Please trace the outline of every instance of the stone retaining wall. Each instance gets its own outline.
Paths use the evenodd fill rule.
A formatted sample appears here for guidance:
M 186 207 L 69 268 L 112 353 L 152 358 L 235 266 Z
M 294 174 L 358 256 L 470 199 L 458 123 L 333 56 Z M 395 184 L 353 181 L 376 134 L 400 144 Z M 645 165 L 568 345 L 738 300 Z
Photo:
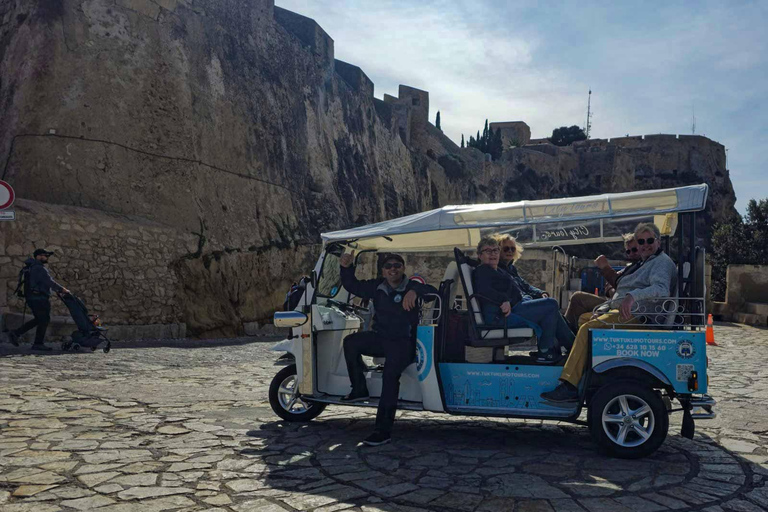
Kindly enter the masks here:
M 178 296 L 180 283 L 169 263 L 197 250 L 197 237 L 147 220 L 82 208 L 47 204 L 26 200 L 18 200 L 15 205 L 17 221 L 0 223 L 0 309 L 4 313 L 22 313 L 24 302 L 14 295 L 18 273 L 24 262 L 36 248 L 45 248 L 56 253 L 51 259 L 49 269 L 56 279 L 84 301 L 91 312 L 99 314 L 107 325 L 115 326 L 111 333 L 116 339 L 136 337 L 184 337 L 186 328 L 181 321 L 182 306 Z M 54 298 L 52 316 L 68 317 L 69 313 L 63 304 Z

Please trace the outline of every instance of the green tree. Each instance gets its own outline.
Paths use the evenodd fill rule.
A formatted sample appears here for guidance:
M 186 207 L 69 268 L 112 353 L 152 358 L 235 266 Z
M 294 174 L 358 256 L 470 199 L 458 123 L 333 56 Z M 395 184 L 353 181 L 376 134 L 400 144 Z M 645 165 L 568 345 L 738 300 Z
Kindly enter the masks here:
M 711 243 L 712 247 L 711 261 L 712 265 L 712 295 L 715 300 L 721 301 L 725 299 L 727 268 L 729 264 L 743 264 L 768 265 L 768 199 L 757 200 L 751 199 L 748 204 L 746 215 L 715 226 L 713 232 Z
M 554 145 L 561 146 L 568 146 L 577 141 L 586 140 L 586 135 L 582 129 L 575 125 L 568 127 L 564 126 L 553 130 L 550 140 Z
M 441 126 L 441 118 L 440 111 L 437 111 L 435 125 L 437 129 L 442 131 Z
M 492 156 L 493 160 L 497 160 L 501 158 L 503 151 L 503 144 L 501 130 L 499 127 L 494 134 L 490 136 L 489 147 L 488 151 Z
M 462 133 L 461 138 L 461 143 L 460 147 L 463 148 L 465 147 L 464 135 Z

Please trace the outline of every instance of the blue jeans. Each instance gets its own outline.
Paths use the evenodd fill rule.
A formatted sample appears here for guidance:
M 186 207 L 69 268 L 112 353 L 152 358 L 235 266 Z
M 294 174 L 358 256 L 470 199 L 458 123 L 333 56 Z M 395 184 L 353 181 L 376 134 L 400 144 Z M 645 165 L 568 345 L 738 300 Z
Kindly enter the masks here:
M 506 319 L 507 327 L 523 327 L 527 324 L 535 324 L 538 338 L 538 347 L 540 351 L 549 351 L 559 346 L 563 346 L 570 350 L 573 344 L 575 336 L 560 313 L 557 301 L 551 298 L 544 298 L 532 300 L 522 301 L 513 307 L 510 315 Z M 493 317 L 488 310 L 484 308 L 484 315 L 488 323 L 493 323 L 487 320 Z M 498 308 L 494 306 L 496 313 L 500 313 Z M 522 326 L 520 319 L 524 321 Z

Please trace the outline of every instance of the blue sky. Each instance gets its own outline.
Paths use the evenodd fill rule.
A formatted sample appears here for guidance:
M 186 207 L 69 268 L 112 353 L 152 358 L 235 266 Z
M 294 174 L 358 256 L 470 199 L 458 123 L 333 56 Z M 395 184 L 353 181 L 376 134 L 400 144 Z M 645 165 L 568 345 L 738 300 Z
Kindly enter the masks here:
M 749 198 L 768 198 L 768 10 L 768 1 L 628 2 L 563 2 L 557 1 L 495 2 L 482 0 L 442 2 L 278 0 L 278 5 L 314 19 L 334 38 L 336 58 L 360 66 L 375 84 L 375 96 L 381 98 L 385 92 L 396 96 L 399 83 L 430 91 L 430 117 L 440 110 L 443 131 L 458 143 L 462 134 L 474 134 L 488 118 L 491 122 L 521 120 L 531 126 L 533 138 L 544 137 L 561 125 L 585 125 L 587 93 L 592 88 L 592 137 L 604 138 L 655 133 L 690 134 L 693 108 L 696 116 L 696 132 L 719 142 L 727 148 L 727 163 L 737 196 L 737 207 L 742 214 Z

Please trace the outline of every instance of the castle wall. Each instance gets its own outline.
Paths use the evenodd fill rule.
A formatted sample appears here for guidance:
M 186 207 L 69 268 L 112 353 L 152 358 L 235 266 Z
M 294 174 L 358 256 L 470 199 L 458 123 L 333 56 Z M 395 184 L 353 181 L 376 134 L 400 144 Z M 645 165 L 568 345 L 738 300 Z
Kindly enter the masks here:
M 530 143 L 531 139 L 531 131 L 529 126 L 525 122 L 519 121 L 514 122 L 495 122 L 489 124 L 489 129 L 494 133 L 500 129 L 504 149 L 514 145 L 517 147 L 521 147 Z
M 374 84 L 360 68 L 337 59 L 334 60 L 335 70 L 350 87 L 356 92 L 362 95 L 372 97 L 374 93 Z
M 267 322 L 282 300 L 287 287 L 315 264 L 319 233 L 397 217 L 445 205 L 571 196 L 708 182 L 713 189 L 700 235 L 714 222 L 736 214 L 723 146 L 703 137 L 621 138 L 562 147 L 545 144 L 506 151 L 499 162 L 484 162 L 482 153 L 472 148 L 460 149 L 429 122 L 429 92 L 401 85 L 398 98 L 373 99 L 373 85 L 358 66 L 333 60 L 333 41 L 313 20 L 272 6 L 271 0 L 162 0 L 68 0 L 62 1 L 0 0 L 0 161 L 6 162 L 3 176 L 30 205 L 75 208 L 60 214 L 71 221 L 53 224 L 45 208 L 29 206 L 17 224 L 0 223 L 0 237 L 13 240 L 11 267 L 36 244 L 52 244 L 58 233 L 76 244 L 63 251 L 69 255 L 94 241 L 72 226 L 79 225 L 87 234 L 95 211 L 120 217 L 132 230 L 182 239 L 185 251 L 150 248 L 156 274 L 176 290 L 173 303 L 161 305 L 159 318 L 134 316 L 140 306 L 129 303 L 125 321 L 170 322 L 151 325 L 186 325 L 192 335 L 238 334 L 246 323 Z M 163 301 L 169 298 L 152 286 L 147 267 L 115 257 L 130 268 L 131 295 L 137 289 Z M 84 297 L 110 315 L 135 296 L 93 296 Z M 73 269 L 91 269 L 91 255 L 69 257 Z M 116 234 L 115 255 L 132 242 Z M 81 289 L 89 290 L 75 273 L 66 275 Z M 19 311 L 7 295 L 0 306 Z M 98 279 L 113 272 L 96 267 Z
M 109 333 L 113 339 L 158 333 L 165 335 L 174 332 L 183 337 L 186 327 L 183 322 L 180 295 L 182 285 L 177 275 L 167 262 L 194 252 L 197 248 L 197 237 L 144 219 L 68 206 L 53 205 L 21 199 L 14 204 L 18 220 L 3 223 L 0 232 L 0 306 L 21 312 L 24 308 L 23 300 L 14 295 L 18 273 L 35 248 L 45 248 L 56 253 L 50 260 L 50 270 L 57 280 L 85 302 L 91 313 L 99 314 L 105 323 L 116 328 Z M 53 298 L 52 303 L 54 316 L 69 317 L 69 312 L 60 300 Z M 155 326 L 151 330 L 139 326 Z
M 274 7 L 274 18 L 280 25 L 310 48 L 320 59 L 323 64 L 332 65 L 334 61 L 334 43 L 332 38 L 312 19 L 279 7 Z

